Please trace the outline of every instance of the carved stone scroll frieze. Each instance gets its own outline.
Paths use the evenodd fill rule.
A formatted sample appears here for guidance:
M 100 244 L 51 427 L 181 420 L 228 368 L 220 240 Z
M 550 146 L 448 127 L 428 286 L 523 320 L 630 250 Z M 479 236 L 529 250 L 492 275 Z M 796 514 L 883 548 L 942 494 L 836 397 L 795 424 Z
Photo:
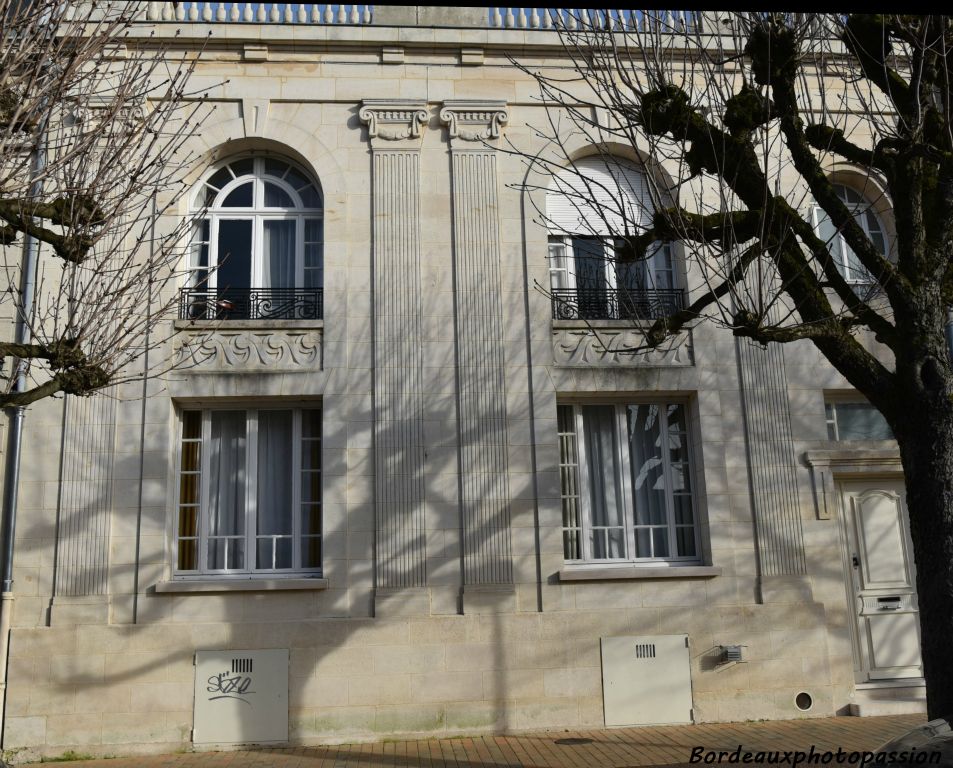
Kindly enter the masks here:
M 207 332 L 187 332 L 182 334 L 177 351 L 178 365 L 184 370 L 194 370 L 198 372 L 220 372 L 257 370 L 268 371 L 275 370 L 308 372 L 320 367 L 321 359 L 322 331 L 317 329 L 299 330 L 238 330 L 232 331 L 215 329 Z
M 691 331 L 687 331 L 672 338 L 662 347 L 652 350 L 645 350 L 644 332 L 637 328 L 610 328 L 606 329 L 570 328 L 556 328 L 553 334 L 554 363 L 561 366 L 598 367 L 681 367 L 694 365 Z

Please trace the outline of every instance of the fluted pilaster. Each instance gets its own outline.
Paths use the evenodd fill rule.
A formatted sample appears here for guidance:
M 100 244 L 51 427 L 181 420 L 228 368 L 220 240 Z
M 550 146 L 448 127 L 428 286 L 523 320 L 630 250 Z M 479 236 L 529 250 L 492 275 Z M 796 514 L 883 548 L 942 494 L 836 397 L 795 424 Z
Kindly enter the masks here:
M 758 547 L 760 575 L 764 577 L 801 575 L 807 572 L 800 514 L 795 459 L 783 348 L 773 343 L 765 349 L 739 338 L 738 346 L 753 506 Z
M 426 585 L 423 401 L 421 386 L 420 177 L 420 138 L 427 116 L 424 103 L 401 101 L 364 101 L 359 111 L 360 120 L 367 124 L 372 151 L 373 283 L 374 341 L 374 440 L 376 531 L 376 586 L 380 588 L 417 587 Z
M 510 503 L 508 477 L 506 405 L 502 319 L 497 154 L 492 144 L 508 118 L 504 102 L 445 102 L 439 115 L 450 132 L 452 162 L 453 260 L 454 269 L 458 396 L 460 431 L 461 504 L 465 585 L 513 583 L 510 531 Z

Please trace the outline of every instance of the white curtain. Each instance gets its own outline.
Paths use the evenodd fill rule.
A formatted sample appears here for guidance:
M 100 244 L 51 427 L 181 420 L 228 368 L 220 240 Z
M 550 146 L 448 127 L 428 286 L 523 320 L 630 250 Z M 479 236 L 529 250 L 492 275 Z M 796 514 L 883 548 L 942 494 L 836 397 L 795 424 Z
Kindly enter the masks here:
M 265 263 L 263 273 L 264 287 L 271 288 L 294 288 L 296 284 L 295 265 L 296 236 L 295 238 L 296 220 L 265 220 L 264 225 L 264 241 L 263 246 Z
M 257 529 L 258 541 L 258 568 L 292 568 L 293 503 L 292 498 L 293 474 L 294 469 L 292 465 L 293 415 L 291 410 L 262 411 L 258 415 Z
M 658 405 L 630 405 L 628 409 L 628 422 L 632 483 L 635 508 L 636 542 L 636 557 L 669 557 L 669 548 L 665 499 L 665 488 L 660 419 L 660 409 Z
M 227 539 L 222 537 L 243 537 L 245 529 L 246 415 L 244 411 L 212 411 L 211 416 L 209 503 L 209 540 L 208 565 L 209 569 L 244 568 L 244 538 Z
M 625 535 L 620 482 L 621 476 L 617 460 L 617 444 L 614 406 L 584 406 L 582 410 L 587 470 L 588 470 L 592 529 L 591 534 L 592 557 L 596 559 L 625 558 Z

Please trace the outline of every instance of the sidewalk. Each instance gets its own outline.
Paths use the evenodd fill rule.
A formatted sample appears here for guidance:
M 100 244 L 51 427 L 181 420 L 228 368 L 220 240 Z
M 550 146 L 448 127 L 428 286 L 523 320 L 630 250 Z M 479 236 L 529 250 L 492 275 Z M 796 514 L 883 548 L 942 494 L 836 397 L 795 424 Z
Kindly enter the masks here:
M 925 721 L 925 716 L 894 716 L 873 718 L 842 718 L 561 732 L 557 731 L 509 736 L 491 736 L 284 749 L 259 748 L 240 751 L 173 754 L 70 762 L 70 768 L 302 768 L 561 768 L 687 766 L 694 747 L 703 747 L 705 751 L 733 752 L 741 745 L 742 751 L 759 752 L 802 750 L 867 751 Z M 586 743 L 560 744 L 562 740 L 586 740 Z M 793 758 L 782 760 L 782 764 L 791 765 Z

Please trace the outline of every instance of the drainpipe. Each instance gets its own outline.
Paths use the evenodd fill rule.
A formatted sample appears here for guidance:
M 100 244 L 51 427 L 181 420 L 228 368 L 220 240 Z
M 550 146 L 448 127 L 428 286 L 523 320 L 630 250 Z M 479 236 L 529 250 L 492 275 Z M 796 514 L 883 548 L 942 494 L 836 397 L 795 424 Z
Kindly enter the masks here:
M 25 406 L 16 406 L 7 409 L 9 423 L 0 527 L 0 616 L 0 746 L 5 734 L 5 701 L 11 620 L 14 600 L 13 587 L 13 561 L 23 425 L 25 417 Z M 25 235 L 21 263 L 22 268 L 20 291 L 22 304 L 15 323 L 15 342 L 27 345 L 31 339 L 30 321 L 32 317 L 37 266 L 39 255 L 39 240 L 29 235 Z M 45 149 L 41 141 L 34 150 L 30 196 L 35 199 L 42 194 L 42 183 L 37 178 L 45 165 Z M 26 363 L 16 358 L 13 369 L 15 378 L 13 392 L 26 391 Z M 44 128 L 40 136 L 46 136 Z
M 949 355 L 953 358 L 953 306 L 947 307 L 947 320 L 945 330 L 947 346 Z

